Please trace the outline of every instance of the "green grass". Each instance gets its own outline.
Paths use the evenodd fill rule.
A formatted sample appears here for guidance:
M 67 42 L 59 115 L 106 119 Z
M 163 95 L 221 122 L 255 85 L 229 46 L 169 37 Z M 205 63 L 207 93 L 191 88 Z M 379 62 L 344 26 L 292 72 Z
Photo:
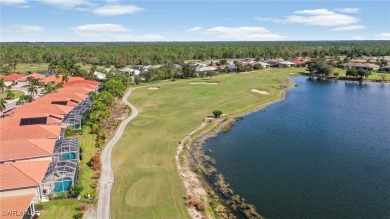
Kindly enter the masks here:
M 249 111 L 264 103 L 277 99 L 280 95 L 279 89 L 274 88 L 279 86 L 278 78 L 291 72 L 297 73 L 303 71 L 303 68 L 285 68 L 281 69 L 268 69 L 246 74 L 232 74 L 212 78 L 220 83 L 216 85 L 190 85 L 190 81 L 199 81 L 199 79 L 189 80 L 182 80 L 174 82 L 165 82 L 158 84 L 160 90 L 149 90 L 144 87 L 135 90 L 129 99 L 137 108 L 140 112 L 139 116 L 128 125 L 123 136 L 114 148 L 112 162 L 115 175 L 115 182 L 112 194 L 112 218 L 189 218 L 184 203 L 184 189 L 175 164 L 175 155 L 178 143 L 183 137 L 201 124 L 203 118 L 210 115 L 213 109 L 220 109 L 225 114 L 231 115 Z M 263 89 L 269 91 L 271 95 L 262 95 L 251 92 L 251 88 Z
M 85 188 L 84 189 L 81 193 L 82 197 L 87 194 L 91 194 L 94 193 L 95 189 L 91 187 L 92 183 L 93 170 L 88 166 L 88 163 L 93 156 L 95 155 L 96 151 L 95 143 L 96 135 L 94 134 L 88 134 L 90 133 L 90 129 L 89 127 L 85 127 L 82 135 L 78 135 L 79 143 L 81 148 L 82 154 L 82 159 L 79 164 L 79 173 L 78 184 L 83 186 Z
M 46 72 L 48 69 L 48 63 L 40 63 L 42 64 L 34 63 L 18 63 L 16 67 L 16 72 L 19 72 L 24 73 L 29 71 L 34 72 Z
M 44 202 L 36 205 L 39 205 L 43 206 L 43 212 L 40 216 L 39 218 L 42 219 L 52 219 L 56 218 L 67 219 L 72 219 L 75 214 L 79 212 L 79 211 L 75 209 L 77 208 L 80 203 L 80 201 L 74 200 L 52 200 L 54 201 Z
M 19 97 L 25 94 L 23 91 L 16 90 L 12 90 L 12 93 L 16 94 L 14 95 L 16 96 L 12 99 L 20 98 Z M 7 95 L 7 92 L 6 91 L 2 93 L 0 93 L 0 99 L 5 99 Z

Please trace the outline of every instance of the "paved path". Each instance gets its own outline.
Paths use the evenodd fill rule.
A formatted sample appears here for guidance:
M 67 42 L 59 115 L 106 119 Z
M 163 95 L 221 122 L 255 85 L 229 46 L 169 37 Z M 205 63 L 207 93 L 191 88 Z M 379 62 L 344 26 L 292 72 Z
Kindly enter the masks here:
M 101 155 L 102 167 L 100 180 L 99 187 L 99 191 L 97 211 L 97 219 L 107 219 L 111 218 L 110 204 L 111 202 L 111 191 L 113 186 L 114 180 L 114 174 L 111 165 L 111 156 L 112 150 L 115 145 L 121 137 L 127 124 L 135 118 L 136 118 L 138 114 L 138 110 L 127 100 L 132 91 L 137 88 L 130 88 L 127 92 L 122 99 L 123 102 L 131 108 L 132 115 L 122 122 L 118 128 L 114 136 L 110 141 L 105 147 Z

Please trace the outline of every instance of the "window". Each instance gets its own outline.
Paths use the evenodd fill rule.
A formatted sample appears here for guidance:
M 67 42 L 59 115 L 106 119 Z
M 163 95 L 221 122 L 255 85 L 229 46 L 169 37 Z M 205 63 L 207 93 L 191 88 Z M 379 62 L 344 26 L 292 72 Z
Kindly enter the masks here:
M 67 105 L 67 101 L 52 101 L 51 104 L 60 105 Z

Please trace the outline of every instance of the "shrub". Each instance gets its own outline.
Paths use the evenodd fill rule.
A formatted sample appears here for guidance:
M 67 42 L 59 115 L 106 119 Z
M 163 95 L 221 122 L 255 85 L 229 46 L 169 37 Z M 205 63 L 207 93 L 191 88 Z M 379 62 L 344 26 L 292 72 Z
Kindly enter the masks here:
M 100 169 L 101 161 L 99 156 L 97 155 L 96 155 L 92 157 L 89 163 L 91 168 L 94 170 L 96 170 Z
M 83 187 L 79 185 L 74 185 L 76 186 L 71 186 L 69 192 L 69 196 L 73 198 L 74 198 L 78 196 L 79 196 L 79 195 L 83 189 Z
M 88 205 L 84 203 L 80 204 L 77 208 L 77 210 L 82 211 L 86 211 L 88 209 Z
M 83 217 L 83 212 L 79 212 L 77 213 L 72 217 L 75 219 L 82 219 Z
M 199 202 L 198 204 L 197 202 L 197 207 L 196 205 L 197 210 L 204 212 L 206 209 L 206 207 L 204 203 Z
M 213 112 L 212 112 L 215 118 L 219 118 L 222 114 L 222 111 L 220 110 L 213 110 Z

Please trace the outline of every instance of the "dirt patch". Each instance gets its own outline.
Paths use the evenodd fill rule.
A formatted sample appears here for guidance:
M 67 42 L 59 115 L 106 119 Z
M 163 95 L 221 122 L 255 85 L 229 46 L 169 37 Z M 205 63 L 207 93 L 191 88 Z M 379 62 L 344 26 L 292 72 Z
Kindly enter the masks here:
M 191 82 L 188 84 L 206 84 L 213 85 L 218 84 L 220 83 L 212 82 Z
M 157 90 L 161 88 L 158 87 L 148 87 L 148 90 Z
M 251 89 L 251 92 L 258 93 L 264 95 L 269 95 L 271 94 L 267 91 L 255 89 Z

